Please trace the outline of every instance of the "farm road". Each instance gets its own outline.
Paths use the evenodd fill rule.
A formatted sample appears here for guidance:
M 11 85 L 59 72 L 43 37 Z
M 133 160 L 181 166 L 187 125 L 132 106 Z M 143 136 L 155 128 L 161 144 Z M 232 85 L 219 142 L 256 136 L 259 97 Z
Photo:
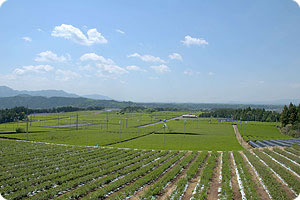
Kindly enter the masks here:
M 246 142 L 245 142 L 241 136 L 237 127 L 237 125 L 233 125 L 234 133 L 235 131 L 236 138 L 238 141 L 242 146 L 243 147 L 246 149 L 249 149 L 247 150 L 251 149 L 250 145 Z
M 141 127 L 145 127 L 152 126 L 157 124 L 164 123 L 164 121 L 161 121 L 157 122 L 149 124 L 138 126 Z M 171 118 L 166 120 L 166 122 L 169 121 L 179 119 L 183 118 L 181 117 L 183 116 L 179 116 L 177 117 Z

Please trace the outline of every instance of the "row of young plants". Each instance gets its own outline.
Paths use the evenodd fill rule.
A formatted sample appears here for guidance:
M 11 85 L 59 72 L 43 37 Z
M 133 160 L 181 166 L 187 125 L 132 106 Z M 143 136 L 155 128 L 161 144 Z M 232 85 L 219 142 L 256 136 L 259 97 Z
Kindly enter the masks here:
M 287 147 L 286 149 L 285 147 L 285 150 L 297 156 L 300 156 L 300 149 L 299 151 L 291 147 Z
M 183 196 L 185 191 L 187 188 L 190 181 L 194 178 L 201 167 L 202 164 L 203 166 L 203 163 L 208 154 L 208 152 L 206 151 L 200 153 L 195 160 L 189 167 L 186 172 L 186 175 L 177 181 L 179 182 L 176 183 L 176 187 L 175 189 L 170 196 L 169 199 L 175 200 L 179 200 Z
M 79 178 L 90 178 L 90 179 L 94 178 L 94 173 L 98 172 L 100 168 L 101 169 L 105 167 L 103 166 L 99 166 L 99 168 L 95 167 L 85 168 L 84 169 L 78 168 L 74 168 L 67 172 L 64 176 L 58 177 L 55 179 L 49 180 L 45 179 L 45 181 L 41 183 L 34 185 L 30 185 L 29 181 L 28 186 L 11 194 L 10 194 L 6 197 L 11 198 L 33 196 L 37 195 L 40 196 L 47 195 L 47 193 L 51 193 L 51 191 L 56 191 L 63 188 L 63 186 L 65 186 L 68 182 L 68 184 L 73 181 L 77 181 L 82 180 Z M 112 166 L 111 164 L 117 164 L 121 161 L 124 160 L 124 155 L 120 155 L 117 159 L 117 161 L 115 162 L 112 161 L 108 163 Z M 140 154 L 137 152 L 127 156 L 125 160 L 132 159 Z M 102 165 L 106 165 L 106 161 L 101 161 Z
M 270 169 L 266 168 L 266 167 L 256 156 L 251 153 L 247 151 L 245 151 L 243 152 L 250 162 L 254 167 L 258 173 L 261 178 L 262 178 L 264 183 L 268 190 L 273 200 L 274 199 L 275 200 L 290 199 L 282 187 L 282 184 L 277 181 L 273 176 L 273 174 Z
M 229 152 L 223 152 L 222 161 L 222 177 L 221 194 L 221 199 L 232 199 L 233 193 L 232 195 L 231 177 L 231 172 L 229 158 Z
M 210 187 L 210 183 L 212 179 L 215 167 L 217 166 L 217 161 L 218 153 L 214 151 L 211 154 L 207 161 L 207 163 L 203 170 L 198 187 L 197 186 L 196 192 L 192 198 L 193 199 L 207 199 L 208 195 L 207 193 Z
M 52 180 L 58 177 L 61 177 L 68 174 L 69 172 L 74 170 L 74 169 L 78 170 L 82 170 L 81 171 L 85 169 L 84 167 L 92 164 L 96 164 L 98 165 L 102 163 L 106 163 L 106 161 L 112 161 L 116 158 L 121 158 L 124 156 L 129 155 L 136 152 L 132 151 L 125 151 L 125 152 L 114 150 L 107 154 L 103 154 L 99 157 L 95 156 L 92 159 L 88 157 L 84 160 L 79 160 L 75 158 L 72 159 L 73 162 L 69 163 L 70 164 L 65 166 L 57 165 L 55 166 L 50 169 L 48 168 L 40 167 L 41 170 L 33 172 L 30 171 L 30 169 L 23 171 L 28 172 L 24 175 L 20 176 L 16 176 L 16 178 L 14 178 L 8 179 L 2 182 L 5 184 L 14 187 L 18 184 L 18 188 L 15 189 L 20 189 L 22 184 L 23 185 L 29 185 L 29 182 L 31 186 L 32 186 L 36 184 L 39 184 L 45 181 Z
M 31 191 L 35 191 L 42 190 L 45 188 L 49 189 L 54 186 L 63 184 L 63 183 L 81 176 L 85 176 L 90 174 L 95 170 L 104 168 L 105 165 L 110 164 L 117 164 L 123 160 L 127 160 L 131 158 L 136 158 L 134 157 L 139 156 L 143 153 L 137 151 L 127 152 L 128 153 L 116 155 L 116 154 L 111 155 L 106 159 L 102 157 L 95 161 L 88 161 L 84 167 L 77 167 L 79 168 L 69 166 L 68 169 L 63 169 L 54 173 L 32 179 L 29 181 L 25 181 L 20 184 L 13 185 L 10 187 L 4 187 L 6 191 L 9 191 L 9 188 L 13 188 L 13 191 L 17 191 L 17 193 L 9 196 L 21 195 L 20 194 L 25 195 Z M 35 188 L 35 190 L 31 189 Z
M 252 179 L 252 175 L 250 173 L 248 168 L 247 167 L 245 162 L 242 157 L 240 153 L 234 151 L 233 154 L 240 176 L 242 182 L 244 187 L 244 191 L 245 193 L 246 199 L 253 200 L 261 199 L 258 196 L 255 183 Z
M 196 154 L 196 152 L 193 152 L 180 161 L 178 163 L 176 166 L 166 173 L 154 184 L 150 187 L 148 189 L 145 193 L 143 197 L 143 199 L 150 199 L 154 198 L 160 194 L 169 182 L 173 180 L 183 169 L 187 167 L 190 162 L 195 158 Z
M 111 195 L 109 199 L 113 200 L 118 199 L 125 199 L 133 195 L 143 187 L 147 184 L 149 184 L 151 183 L 158 178 L 161 174 L 165 172 L 166 168 L 162 166 L 157 169 L 150 172 L 143 177 L 138 179 L 128 186 L 124 188 L 121 192 Z M 199 156 L 197 160 L 201 157 Z
M 255 154 L 261 159 L 273 170 L 286 182 L 289 188 L 290 188 L 298 194 L 300 194 L 300 180 L 298 179 L 294 176 L 287 170 L 274 161 L 268 156 L 262 152 L 258 150 L 254 150 Z
M 268 149 L 266 149 L 263 151 L 275 159 L 282 164 L 289 168 L 293 171 L 298 174 L 299 177 L 300 174 L 300 167 L 295 164 L 294 163 L 279 155 L 273 152 Z
M 148 163 L 155 159 L 159 154 L 152 156 L 147 154 L 141 156 L 135 157 L 138 155 L 132 155 L 124 157 L 121 157 L 115 161 L 107 163 L 101 167 L 95 167 L 88 170 L 85 170 L 80 173 L 79 174 L 75 172 L 72 174 L 60 184 L 38 193 L 30 198 L 33 199 L 48 199 L 53 198 L 66 193 L 70 191 L 75 195 L 79 193 L 87 188 L 94 183 L 100 183 L 105 184 L 127 173 L 130 173 L 133 169 L 129 167 L 134 166 L 139 166 L 142 164 Z
M 299 164 L 300 164 L 300 158 L 299 156 L 295 156 L 295 155 L 282 150 L 278 148 L 273 148 L 273 152 L 274 151 L 290 159 Z
M 146 174 L 159 166 L 161 162 L 165 161 L 160 159 L 156 161 L 140 168 L 136 170 L 132 173 L 131 174 L 127 174 L 121 178 L 117 179 L 116 180 L 106 185 L 101 187 L 100 185 L 97 186 L 98 190 L 89 190 L 90 192 L 88 195 L 83 197 L 82 200 L 87 199 L 102 199 L 107 195 L 111 193 L 116 191 L 123 186 L 130 183 L 140 177 L 142 177 L 146 175 Z M 180 152 L 180 153 L 165 163 L 164 162 L 165 169 L 167 169 L 183 157 L 185 154 L 184 152 Z

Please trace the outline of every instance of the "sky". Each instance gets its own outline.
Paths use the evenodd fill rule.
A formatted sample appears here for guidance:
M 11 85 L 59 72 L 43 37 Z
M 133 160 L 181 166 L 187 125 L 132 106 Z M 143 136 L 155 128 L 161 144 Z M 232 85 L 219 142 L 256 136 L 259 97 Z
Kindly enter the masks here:
M 125 1 L 119 0 L 103 1 L 97 0 L 53 0 L 49 1 L 29 0 L 0 0 L 0 84 L 19 90 L 34 90 L 57 89 L 81 95 L 92 94 L 100 94 L 119 100 L 141 102 L 181 102 L 212 103 L 269 101 L 281 99 L 300 99 L 300 0 L 229 0 L 225 1 L 215 0 L 155 0 L 147 1 L 129 0 Z

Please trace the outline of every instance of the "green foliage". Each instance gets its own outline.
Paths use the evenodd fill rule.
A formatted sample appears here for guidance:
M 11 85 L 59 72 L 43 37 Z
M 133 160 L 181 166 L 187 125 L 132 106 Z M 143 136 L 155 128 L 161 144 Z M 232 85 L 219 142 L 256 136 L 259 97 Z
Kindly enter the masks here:
M 210 112 L 205 112 L 201 114 L 200 113 L 200 117 L 212 117 L 229 118 L 234 120 L 251 121 L 271 122 L 275 122 L 279 121 L 280 117 L 280 113 L 273 111 L 266 111 L 263 107 L 262 109 L 258 108 L 254 109 L 250 107 L 243 109 L 234 109 L 228 108 L 216 109 Z
M 25 132 L 23 128 L 19 127 L 16 128 L 16 133 L 24 133 Z

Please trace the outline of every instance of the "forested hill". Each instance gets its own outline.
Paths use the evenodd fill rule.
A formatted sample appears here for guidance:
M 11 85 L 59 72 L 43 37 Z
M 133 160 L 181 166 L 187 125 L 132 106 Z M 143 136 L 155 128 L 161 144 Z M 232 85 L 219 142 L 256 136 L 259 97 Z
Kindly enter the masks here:
M 56 97 L 50 97 L 50 98 L 38 96 L 16 96 L 14 97 L 6 97 L 0 98 L 0 109 L 19 107 L 22 106 L 27 107 L 34 109 L 45 109 L 59 107 L 67 106 L 80 107 L 86 108 L 87 107 L 92 107 L 99 106 L 107 108 L 121 108 L 129 106 L 133 106 L 136 104 L 132 102 L 120 102 L 112 100 L 96 100 L 85 98 L 79 97 L 81 98 Z
M 97 100 L 79 97 L 80 98 L 58 97 L 51 97 L 49 98 L 45 97 L 37 96 L 21 95 L 23 96 L 6 97 L 0 98 L 0 109 L 19 107 L 22 106 L 27 107 L 34 109 L 44 109 L 60 107 L 66 106 L 81 107 L 85 108 L 99 106 L 107 108 L 119 108 L 121 109 L 130 106 L 142 106 L 146 108 L 175 108 L 189 110 L 210 110 L 218 108 L 226 108 L 241 109 L 250 107 L 253 108 L 263 108 L 267 110 L 275 110 L 279 112 L 282 110 L 283 106 L 279 105 L 263 105 L 229 104 L 225 104 L 203 103 L 138 103 L 127 101 L 103 100 Z

